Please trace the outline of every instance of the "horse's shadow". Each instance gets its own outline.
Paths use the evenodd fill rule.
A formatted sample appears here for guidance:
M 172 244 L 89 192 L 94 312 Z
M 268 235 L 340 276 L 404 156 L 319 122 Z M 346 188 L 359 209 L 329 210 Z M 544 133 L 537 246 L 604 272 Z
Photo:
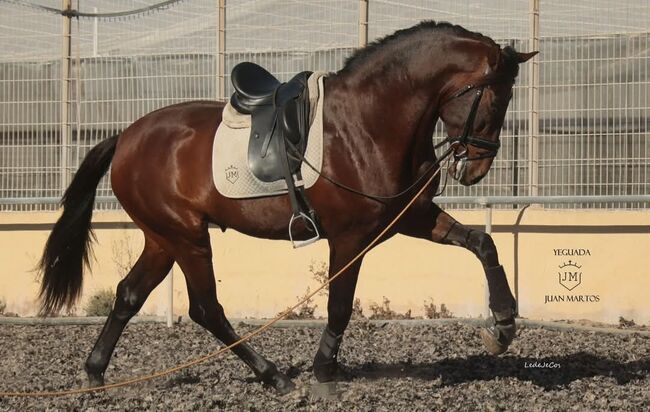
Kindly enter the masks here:
M 509 356 L 497 357 L 486 355 L 475 355 L 464 358 L 446 359 L 430 363 L 400 363 L 396 364 L 372 363 L 352 366 L 348 369 L 355 377 L 371 379 L 411 377 L 415 379 L 432 380 L 440 379 L 443 386 L 449 386 L 472 381 L 487 381 L 497 378 L 506 378 L 511 377 L 521 381 L 528 381 L 547 390 L 556 390 L 564 387 L 568 384 L 579 379 L 600 376 L 614 378 L 620 386 L 637 379 L 642 379 L 650 374 L 650 359 L 644 359 L 628 362 L 621 362 L 584 352 L 579 352 L 567 355 L 538 358 Z

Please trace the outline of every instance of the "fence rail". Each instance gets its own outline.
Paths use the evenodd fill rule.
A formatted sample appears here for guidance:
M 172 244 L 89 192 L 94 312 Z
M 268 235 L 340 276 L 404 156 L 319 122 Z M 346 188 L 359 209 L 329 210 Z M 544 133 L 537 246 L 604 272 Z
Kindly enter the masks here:
M 443 196 L 432 199 L 432 202 L 443 205 L 454 205 L 465 204 L 483 207 L 490 207 L 496 205 L 525 205 L 538 204 L 542 205 L 561 204 L 599 204 L 606 203 L 610 204 L 623 203 L 650 203 L 650 195 L 624 195 L 622 196 L 480 196 L 476 197 L 460 196 Z M 10 205 L 59 204 L 61 199 L 57 197 L 31 197 L 29 198 L 0 198 L 0 205 Z M 95 198 L 95 203 L 119 203 L 118 199 L 113 196 L 99 196 Z
M 538 204 L 542 205 L 563 204 L 579 204 L 618 203 L 650 203 L 650 195 L 625 195 L 617 196 L 612 196 L 481 196 L 477 197 L 457 196 L 446 196 L 433 199 L 433 202 L 439 204 L 458 204 L 463 203 L 486 207 L 497 205 L 527 205 Z
M 271 1 L 223 0 L 164 1 L 160 0 L 71 1 L 32 0 L 37 7 L 24 7 L 25 2 L 0 0 L 0 133 L 0 201 L 0 210 L 53 210 L 56 202 L 25 203 L 7 200 L 59 197 L 86 152 L 101 140 L 124 129 L 137 118 L 160 107 L 192 99 L 225 99 L 232 91 L 228 74 L 236 62 L 248 60 L 260 63 L 283 79 L 303 70 L 337 70 L 357 47 L 425 19 L 447 20 L 488 35 L 502 45 L 510 45 L 520 50 L 540 49 L 540 54 L 521 70 L 501 135 L 502 148 L 491 170 L 482 183 L 468 188 L 451 181 L 448 194 L 465 198 L 492 196 L 617 196 L 650 195 L 650 3 L 646 0 L 572 0 L 496 0 L 488 2 L 446 2 L 426 0 L 275 0 Z M 87 16 L 74 18 L 39 9 L 38 5 L 66 8 L 68 4 Z M 101 180 L 98 193 L 101 199 L 112 194 L 108 179 Z M 98 209 L 119 209 L 117 202 L 97 202 Z M 625 202 L 624 208 L 649 208 L 646 202 Z M 441 123 L 432 137 L 438 143 L 445 134 Z M 608 207 L 608 203 L 589 202 L 577 207 Z M 550 207 L 566 207 L 570 205 L 539 202 Z M 456 207 L 473 207 L 469 201 L 462 201 Z

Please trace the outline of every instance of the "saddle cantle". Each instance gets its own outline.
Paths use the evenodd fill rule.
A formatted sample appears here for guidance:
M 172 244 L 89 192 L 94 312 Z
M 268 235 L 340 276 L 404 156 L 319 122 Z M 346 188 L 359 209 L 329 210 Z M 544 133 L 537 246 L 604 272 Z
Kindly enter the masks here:
M 276 88 L 282 83 L 263 67 L 250 62 L 243 62 L 234 67 L 231 74 L 231 81 L 236 91 L 231 98 L 231 103 L 240 113 L 249 114 L 253 111 L 255 106 L 265 105 L 269 104 Z
M 264 68 L 250 62 L 242 62 L 232 69 L 231 80 L 235 90 L 230 99 L 231 106 L 241 114 L 251 114 L 251 132 L 249 140 L 247 156 L 249 168 L 254 176 L 264 182 L 272 182 L 285 179 L 293 211 L 292 217 L 289 223 L 289 236 L 295 247 L 300 247 L 320 239 L 315 214 L 309 203 L 304 190 L 300 169 L 307 146 L 310 117 L 308 78 L 312 73 L 307 71 L 299 73 L 286 83 L 282 83 Z M 293 241 L 293 224 L 303 220 L 304 227 L 316 235 L 304 241 Z

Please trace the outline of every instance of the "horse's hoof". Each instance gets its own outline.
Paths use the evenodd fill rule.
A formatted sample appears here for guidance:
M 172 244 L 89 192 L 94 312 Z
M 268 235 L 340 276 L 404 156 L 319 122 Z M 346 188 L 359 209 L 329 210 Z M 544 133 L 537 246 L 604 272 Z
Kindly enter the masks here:
M 336 382 L 332 382 L 322 383 L 311 384 L 310 390 L 310 394 L 313 399 L 318 400 L 333 401 L 340 400 L 342 391 L 338 390 Z
M 334 362 L 323 364 L 313 366 L 313 372 L 316 378 L 319 383 L 338 382 L 344 382 L 351 381 L 354 377 L 353 375 L 345 370 L 339 366 L 338 362 Z
M 488 352 L 494 355 L 499 355 L 505 352 L 514 339 L 516 332 L 516 324 L 513 318 L 504 322 L 496 322 L 491 317 L 490 322 L 491 324 L 480 331 L 481 338 Z
M 106 385 L 105 384 L 105 383 L 103 375 L 97 374 L 88 374 L 88 385 L 90 388 L 94 388 L 102 386 Z
M 266 383 L 274 388 L 280 395 L 284 395 L 289 393 L 293 391 L 296 387 L 294 383 L 283 373 L 278 372 L 272 376 Z
M 333 380 L 337 382 L 348 382 L 353 380 L 354 379 L 354 375 L 343 368 L 337 365 L 337 368 Z

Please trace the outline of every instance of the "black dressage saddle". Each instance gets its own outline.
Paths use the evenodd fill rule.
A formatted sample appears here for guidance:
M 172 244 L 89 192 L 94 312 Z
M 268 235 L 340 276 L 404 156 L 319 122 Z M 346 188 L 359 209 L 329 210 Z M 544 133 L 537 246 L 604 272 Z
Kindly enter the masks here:
M 243 114 L 251 115 L 251 132 L 249 140 L 247 157 L 250 170 L 259 180 L 266 182 L 285 180 L 287 186 L 293 212 L 289 225 L 289 236 L 295 248 L 312 243 L 320 238 L 316 223 L 317 219 L 305 193 L 300 169 L 307 145 L 310 114 L 309 93 L 307 81 L 312 72 L 301 72 L 286 83 L 282 83 L 264 68 L 251 62 L 241 62 L 234 67 L 231 74 L 231 80 L 235 90 L 229 101 L 234 109 Z M 306 240 L 294 240 L 294 232 L 298 231 L 301 221 L 303 231 L 311 232 Z
M 282 146 L 282 135 L 303 155 L 306 149 L 309 125 L 309 99 L 307 80 L 311 72 L 303 72 L 296 75 L 288 83 L 282 83 L 262 67 L 250 62 L 243 62 L 233 68 L 231 78 L 235 91 L 231 98 L 231 104 L 238 112 L 252 115 L 251 137 L 248 148 L 248 164 L 253 174 L 259 179 L 265 182 L 271 182 L 286 178 L 281 158 L 287 155 Z M 300 159 L 291 157 L 288 161 L 291 174 L 299 171 L 301 163 Z

